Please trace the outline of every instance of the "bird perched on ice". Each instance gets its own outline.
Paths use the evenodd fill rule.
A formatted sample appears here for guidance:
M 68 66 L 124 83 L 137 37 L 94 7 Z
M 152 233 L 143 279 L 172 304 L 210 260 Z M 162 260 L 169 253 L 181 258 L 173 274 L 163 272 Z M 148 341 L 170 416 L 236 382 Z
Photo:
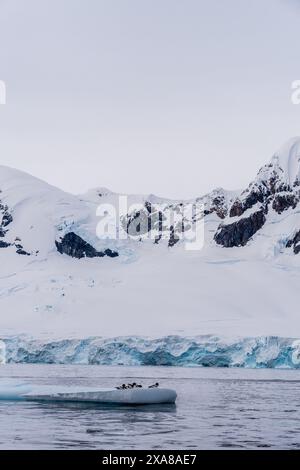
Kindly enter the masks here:
M 154 384 L 149 386 L 148 388 L 155 388 L 159 387 L 159 383 L 157 382 Z

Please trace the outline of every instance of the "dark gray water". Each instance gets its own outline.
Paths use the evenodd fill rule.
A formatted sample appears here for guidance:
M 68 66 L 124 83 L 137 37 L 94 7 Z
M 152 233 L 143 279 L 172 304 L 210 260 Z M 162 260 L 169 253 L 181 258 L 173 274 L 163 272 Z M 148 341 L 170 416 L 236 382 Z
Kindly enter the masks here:
M 178 396 L 176 406 L 114 407 L 78 404 L 54 404 L 0 401 L 0 449 L 214 449 L 218 448 L 263 449 L 267 448 L 292 449 L 300 448 L 300 371 L 190 368 L 144 367 L 64 366 L 53 365 L 0 365 L 0 384 L 12 380 L 16 383 L 27 383 L 37 385 L 113 386 L 125 381 L 138 381 L 147 385 L 158 379 L 161 385 L 177 389 Z

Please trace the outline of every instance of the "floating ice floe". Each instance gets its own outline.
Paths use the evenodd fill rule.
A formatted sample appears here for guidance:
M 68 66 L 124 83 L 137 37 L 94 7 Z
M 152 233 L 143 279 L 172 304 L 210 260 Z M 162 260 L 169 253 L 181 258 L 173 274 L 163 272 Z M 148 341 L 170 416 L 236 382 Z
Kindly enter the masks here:
M 100 389 L 84 387 L 70 387 L 48 386 L 32 386 L 24 384 L 15 384 L 12 382 L 6 382 L 4 383 L 0 381 L 0 400 L 13 401 L 26 400 L 24 401 L 51 402 L 77 402 L 96 403 L 109 404 L 132 405 L 165 404 L 174 404 L 176 400 L 177 396 L 176 392 L 171 389 L 159 388 L 140 388 L 121 390 L 113 389 L 115 388 Z
M 29 401 L 74 402 L 84 402 L 109 404 L 132 405 L 163 404 L 174 404 L 176 400 L 177 395 L 175 391 L 171 389 L 156 388 L 154 389 L 139 389 L 141 388 L 125 390 L 107 389 L 74 390 L 65 388 L 64 390 L 58 390 L 50 392 L 45 391 L 43 392 L 37 392 L 35 391 L 24 394 L 24 399 Z

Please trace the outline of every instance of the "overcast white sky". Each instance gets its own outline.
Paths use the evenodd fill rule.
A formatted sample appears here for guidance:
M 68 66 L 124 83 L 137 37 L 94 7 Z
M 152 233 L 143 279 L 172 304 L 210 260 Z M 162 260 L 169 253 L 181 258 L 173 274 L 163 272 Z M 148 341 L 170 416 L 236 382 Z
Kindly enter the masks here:
M 291 105 L 291 82 L 300 78 L 300 1 L 291 0 L 0 0 L 0 78 L 7 84 L 7 104 L 0 107 L 0 147 L 1 163 L 27 171 L 71 192 L 82 192 L 93 186 L 105 186 L 119 192 L 155 193 L 163 196 L 187 198 L 202 194 L 219 185 L 232 190 L 247 185 L 258 169 L 286 139 L 300 134 L 300 106 Z

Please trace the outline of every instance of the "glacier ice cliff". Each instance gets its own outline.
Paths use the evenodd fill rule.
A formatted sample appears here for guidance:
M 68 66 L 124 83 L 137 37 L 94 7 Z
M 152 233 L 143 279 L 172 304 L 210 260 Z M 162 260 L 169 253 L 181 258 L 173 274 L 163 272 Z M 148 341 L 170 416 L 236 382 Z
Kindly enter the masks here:
M 81 364 L 151 366 L 187 366 L 220 367 L 273 368 L 300 368 L 300 340 L 298 339 L 269 336 L 231 340 L 227 340 L 214 336 L 208 335 L 193 337 L 167 336 L 159 339 L 152 339 L 141 337 L 119 337 L 113 338 L 91 337 L 84 339 L 67 339 L 52 341 L 44 341 L 21 336 L 13 336 L 2 338 L 5 348 L 5 363 Z

